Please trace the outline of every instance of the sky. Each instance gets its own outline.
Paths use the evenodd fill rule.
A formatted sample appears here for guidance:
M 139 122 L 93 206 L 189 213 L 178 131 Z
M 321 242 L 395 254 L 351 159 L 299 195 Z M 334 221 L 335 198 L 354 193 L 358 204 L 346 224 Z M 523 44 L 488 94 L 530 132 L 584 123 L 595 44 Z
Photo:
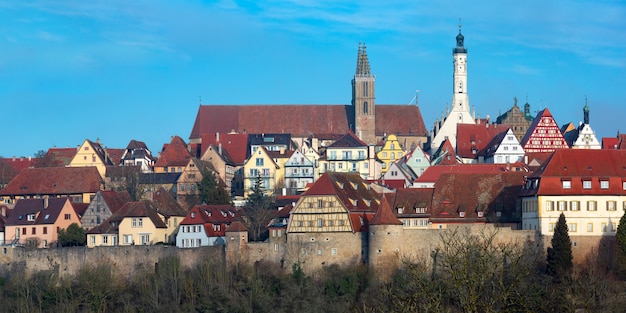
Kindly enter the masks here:
M 618 131 L 626 132 L 626 74 L 626 1 L 533 0 L 523 1 L 384 1 L 374 0 L 208 1 L 114 0 L 98 1 L 10 1 L 0 0 L 0 113 L 2 117 L 0 136 L 0 157 L 32 156 L 38 151 L 54 147 L 77 147 L 86 139 L 97 140 L 108 148 L 125 148 L 132 139 L 144 141 L 155 155 L 175 134 L 187 141 L 200 104 L 349 104 L 351 100 L 351 80 L 355 74 L 358 45 L 365 42 L 372 72 L 376 77 L 376 104 L 414 104 L 416 96 L 426 127 L 430 130 L 435 120 L 441 117 L 452 98 L 452 53 L 460 21 L 468 54 L 468 91 L 470 103 L 479 117 L 490 116 L 492 120 L 512 107 L 516 96 L 520 107 L 528 101 L 532 114 L 547 107 L 560 125 L 572 122 L 577 125 L 582 121 L 585 103 L 590 106 L 590 123 L 598 138 L 615 137 Z

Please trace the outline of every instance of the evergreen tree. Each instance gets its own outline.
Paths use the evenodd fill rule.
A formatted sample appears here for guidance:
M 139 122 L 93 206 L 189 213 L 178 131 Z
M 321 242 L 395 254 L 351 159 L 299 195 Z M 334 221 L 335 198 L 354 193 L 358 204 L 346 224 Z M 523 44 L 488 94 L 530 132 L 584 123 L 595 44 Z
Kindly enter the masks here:
M 84 229 L 80 227 L 77 223 L 73 223 L 66 228 L 68 229 L 60 229 L 58 236 L 58 244 L 61 246 L 84 246 L 86 243 L 86 234 Z
M 626 277 L 626 213 L 621 217 L 616 233 L 616 252 L 615 256 L 616 260 L 616 272 L 620 278 L 625 279 Z
M 570 277 L 573 267 L 571 241 L 568 234 L 568 228 L 564 214 L 561 213 L 554 230 L 554 234 L 551 243 L 551 247 L 548 247 L 547 252 L 547 266 L 546 270 L 547 274 L 553 276 L 556 282 L 559 282 Z
M 202 180 L 198 184 L 198 189 L 200 193 L 200 201 L 206 204 L 231 204 L 231 197 L 222 185 L 218 184 L 218 180 L 215 174 L 211 171 L 206 171 L 203 175 Z
M 249 238 L 253 241 L 262 240 L 266 238 L 266 232 L 268 224 L 274 215 L 275 211 L 272 209 L 274 205 L 272 198 L 266 195 L 262 187 L 262 179 L 260 175 L 258 175 L 254 184 L 252 187 L 252 191 L 248 196 L 247 206 L 245 207 L 246 225 L 249 230 Z

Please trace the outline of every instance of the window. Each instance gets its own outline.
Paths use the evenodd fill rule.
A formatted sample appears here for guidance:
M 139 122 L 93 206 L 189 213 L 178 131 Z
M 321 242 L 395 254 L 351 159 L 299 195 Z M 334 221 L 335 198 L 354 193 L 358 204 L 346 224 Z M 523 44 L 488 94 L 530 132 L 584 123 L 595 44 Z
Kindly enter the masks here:
M 126 244 L 133 244 L 133 242 L 132 235 L 123 235 L 123 243 Z
M 546 201 L 546 211 L 553 211 L 554 209 L 553 205 L 553 201 Z
M 567 180 L 566 181 L 562 181 L 562 188 L 565 189 L 571 189 L 571 181 Z
M 600 188 L 603 189 L 609 189 L 609 181 L 607 180 L 603 180 L 601 181 L 600 182 Z
M 317 221 L 317 225 L 318 227 L 322 227 L 323 225 L 323 221 L 320 217 Z
M 568 228 L 568 232 L 577 232 L 577 224 L 575 223 L 569 223 L 567 224 Z
M 43 227 L 43 233 L 44 235 L 47 234 L 47 227 Z
M 623 190 L 626 190 L 626 181 L 623 181 Z
M 96 242 L 95 238 L 95 235 L 90 235 L 90 244 L 95 245 L 95 240 Z
M 584 180 L 583 183 L 583 189 L 591 189 L 591 181 L 589 180 Z
M 603 232 L 607 232 L 607 224 L 605 223 L 601 223 L 601 231 Z
M 274 251 L 278 251 L 279 249 L 279 245 L 280 244 L 276 243 L 274 245 Z
M 134 217 L 131 221 L 131 227 L 137 227 L 137 219 L 135 218 Z
M 588 201 L 587 204 L 587 210 L 590 211 L 596 211 L 597 209 L 597 205 L 596 201 Z
M 323 200 L 318 200 L 318 204 L 317 207 L 319 208 L 323 208 Z
M 322 255 L 322 249 L 318 249 L 317 253 L 319 257 L 320 256 Z
M 278 230 L 274 229 L 272 231 L 272 237 L 277 237 L 277 231 Z
M 103 236 L 103 244 L 108 244 L 108 240 L 109 236 L 105 236 L 107 235 Z
M 337 255 L 337 249 L 336 248 L 332 248 L 331 251 L 331 255 Z
M 138 220 L 138 227 L 142 227 L 143 225 L 143 220 L 144 219 L 140 218 Z
M 616 202 L 617 201 L 607 201 L 607 211 L 616 211 L 616 206 L 617 208 Z
M 26 227 L 25 227 L 23 228 L 22 229 L 22 235 L 26 235 L 26 230 L 27 232 Z
M 195 218 L 195 214 L 196 216 L 195 212 L 191 212 L 190 216 L 191 214 L 191 218 Z
M 35 219 L 35 214 L 30 214 L 28 215 L 27 216 L 27 220 L 30 221 L 34 221 Z
M 573 211 L 579 211 L 580 209 L 580 205 L 579 201 L 570 201 L 570 210 Z
M 42 246 L 43 248 L 47 248 L 48 247 L 48 243 L 47 240 L 43 240 L 42 242 Z
M 550 223 L 549 226 L 549 232 L 554 232 L 555 224 L 556 223 Z
M 344 225 L 344 221 L 343 220 L 339 220 L 338 223 L 339 226 L 343 226 Z
M 567 210 L 566 206 L 567 202 L 565 201 L 558 201 L 558 211 L 565 211 Z
M 32 227 L 32 235 L 36 235 L 36 227 Z
M 593 223 L 588 223 L 587 226 L 587 232 L 593 232 Z
M 263 166 L 264 164 L 264 159 L 262 158 L 256 158 L 256 166 Z

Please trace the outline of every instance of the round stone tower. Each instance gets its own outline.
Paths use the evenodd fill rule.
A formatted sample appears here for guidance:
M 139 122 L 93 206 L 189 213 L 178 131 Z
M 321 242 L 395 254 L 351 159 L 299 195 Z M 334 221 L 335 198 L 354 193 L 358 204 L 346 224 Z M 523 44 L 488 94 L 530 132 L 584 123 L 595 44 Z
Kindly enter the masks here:
M 402 243 L 403 223 L 395 216 L 385 195 L 383 193 L 379 206 L 375 215 L 369 224 L 369 265 L 380 278 L 384 280 L 388 279 L 395 268 L 397 268 L 400 264 L 403 250 Z

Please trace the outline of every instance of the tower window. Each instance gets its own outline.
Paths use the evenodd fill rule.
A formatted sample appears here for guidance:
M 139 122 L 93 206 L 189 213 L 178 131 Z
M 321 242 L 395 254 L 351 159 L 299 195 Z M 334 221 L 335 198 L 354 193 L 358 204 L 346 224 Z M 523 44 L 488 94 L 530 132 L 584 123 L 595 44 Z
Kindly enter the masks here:
M 363 95 L 364 97 L 368 97 L 368 83 L 366 80 L 363 84 Z
M 368 114 L 368 103 L 369 102 L 365 101 L 363 103 L 363 112 L 364 114 Z

